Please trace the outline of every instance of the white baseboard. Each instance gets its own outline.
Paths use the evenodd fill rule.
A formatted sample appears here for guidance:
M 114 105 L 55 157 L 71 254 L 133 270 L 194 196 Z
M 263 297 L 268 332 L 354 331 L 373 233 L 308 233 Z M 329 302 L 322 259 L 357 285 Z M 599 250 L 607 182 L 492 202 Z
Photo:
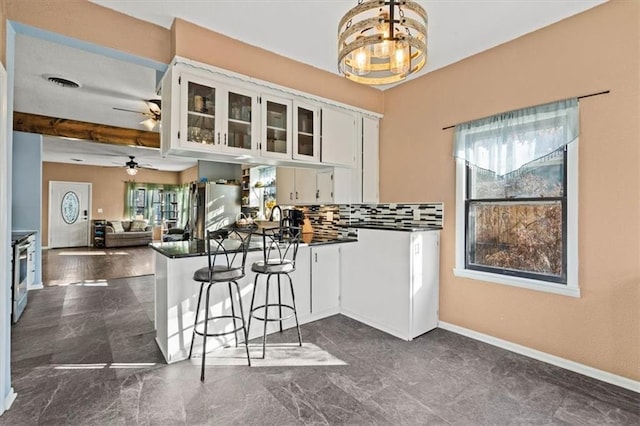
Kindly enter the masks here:
M 440 321 L 438 327 L 461 335 L 477 340 L 544 362 L 605 382 L 631 390 L 640 393 L 640 382 L 588 366 L 537 350 L 517 344 L 446 322 Z
M 8 393 L 5 397 L 4 402 L 4 407 L 3 405 L 4 411 L 5 411 L 9 409 L 16 398 L 17 395 L 14 390 L 11 386 Z M 3 413 L 1 412 L 0 412 L 1 415 Z
M 43 284 L 41 281 L 40 283 L 36 283 L 29 285 L 27 290 L 38 290 L 43 288 Z

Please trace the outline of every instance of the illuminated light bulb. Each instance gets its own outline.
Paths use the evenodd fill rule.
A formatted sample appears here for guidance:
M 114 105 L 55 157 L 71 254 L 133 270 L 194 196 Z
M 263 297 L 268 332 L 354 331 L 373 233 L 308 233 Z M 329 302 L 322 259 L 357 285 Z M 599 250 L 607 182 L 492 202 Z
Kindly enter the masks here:
M 400 40 L 395 42 L 395 44 L 390 60 L 390 72 L 397 74 L 406 74 L 409 70 L 410 64 L 410 60 L 409 47 L 407 41 Z
M 389 13 L 383 13 L 379 15 L 379 19 L 383 20 L 376 28 L 376 29 L 383 40 L 377 43 L 373 46 L 373 56 L 380 58 L 386 58 L 390 56 L 391 44 L 392 42 L 388 41 L 389 35 Z
M 365 46 L 362 47 L 355 50 L 352 55 L 352 66 L 354 74 L 359 75 L 364 75 L 368 74 L 371 70 L 371 55 L 369 46 Z M 359 36 L 358 39 L 363 38 L 362 36 Z

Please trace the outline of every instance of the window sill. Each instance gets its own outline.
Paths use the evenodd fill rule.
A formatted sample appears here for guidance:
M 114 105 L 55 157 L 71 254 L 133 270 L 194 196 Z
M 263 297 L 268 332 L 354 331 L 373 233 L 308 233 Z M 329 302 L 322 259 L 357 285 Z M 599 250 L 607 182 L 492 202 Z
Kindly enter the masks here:
M 486 272 L 463 269 L 454 268 L 453 272 L 456 277 L 466 278 L 493 283 L 523 288 L 531 290 L 551 293 L 580 298 L 580 289 L 577 287 L 571 287 L 567 285 L 550 283 L 548 282 L 518 277 L 509 277 Z

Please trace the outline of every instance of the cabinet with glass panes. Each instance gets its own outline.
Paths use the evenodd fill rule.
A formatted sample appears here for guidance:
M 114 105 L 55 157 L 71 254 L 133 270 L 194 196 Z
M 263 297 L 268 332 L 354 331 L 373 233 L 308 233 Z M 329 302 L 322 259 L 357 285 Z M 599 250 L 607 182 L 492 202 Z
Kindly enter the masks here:
M 288 159 L 292 159 L 292 101 L 287 99 L 277 97 L 268 95 L 262 95 L 262 135 L 261 154 L 265 157 Z
M 320 108 L 312 105 L 296 102 L 294 102 L 293 145 L 293 158 L 299 160 L 316 162 L 320 162 Z
M 196 70 L 187 70 L 177 67 L 166 74 L 163 84 L 163 104 L 169 119 L 169 129 L 163 128 L 161 148 L 164 154 L 192 152 L 207 152 L 254 155 L 257 148 L 256 135 L 259 115 L 254 112 L 259 110 L 257 93 L 217 81 L 209 76 Z M 173 134 L 171 128 L 175 129 L 176 125 L 179 131 Z M 172 104 L 177 104 L 178 108 L 171 108 Z M 168 81 L 174 82 L 169 88 Z

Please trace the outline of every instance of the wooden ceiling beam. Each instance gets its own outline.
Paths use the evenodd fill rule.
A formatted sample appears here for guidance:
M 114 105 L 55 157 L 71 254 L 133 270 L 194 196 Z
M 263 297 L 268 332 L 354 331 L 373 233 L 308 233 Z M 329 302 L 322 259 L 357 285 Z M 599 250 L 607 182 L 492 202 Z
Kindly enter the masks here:
M 111 126 L 80 121 L 32 114 L 20 112 L 13 112 L 13 130 L 52 136 L 72 138 L 76 139 L 109 144 L 155 148 L 160 148 L 160 137 L 159 133 Z

